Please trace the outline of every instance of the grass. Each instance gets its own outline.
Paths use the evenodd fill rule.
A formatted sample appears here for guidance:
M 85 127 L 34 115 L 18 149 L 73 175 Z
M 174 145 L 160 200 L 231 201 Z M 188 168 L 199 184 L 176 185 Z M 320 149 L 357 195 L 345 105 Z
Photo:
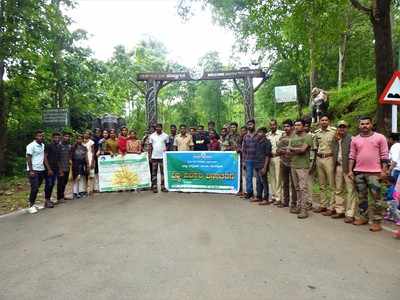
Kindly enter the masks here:
M 4 177 L 0 179 L 0 215 L 12 212 L 19 209 L 26 208 L 28 205 L 27 201 L 29 194 L 30 189 L 28 179 L 23 176 L 14 176 L 12 177 Z M 43 196 L 44 182 L 40 190 L 37 198 L 38 202 L 42 202 Z

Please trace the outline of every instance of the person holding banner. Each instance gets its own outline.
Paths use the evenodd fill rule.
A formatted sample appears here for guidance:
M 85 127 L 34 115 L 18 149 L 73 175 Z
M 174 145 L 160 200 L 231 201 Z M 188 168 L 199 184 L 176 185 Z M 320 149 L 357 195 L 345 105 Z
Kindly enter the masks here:
M 135 154 L 139 154 L 142 153 L 142 143 L 139 139 L 138 141 L 136 133 L 133 129 L 129 132 L 129 136 L 127 141 L 126 150 L 127 153 Z
M 158 193 L 157 182 L 158 168 L 160 168 L 161 182 L 161 192 L 167 192 L 167 189 L 165 187 L 164 178 L 163 157 L 163 153 L 167 150 L 167 146 L 169 139 L 168 135 L 162 131 L 162 124 L 158 123 L 155 128 L 155 132 L 150 135 L 148 139 L 149 144 L 149 156 L 151 159 L 151 164 L 152 170 L 151 174 L 152 180 L 152 189 L 154 193 Z
M 176 151 L 189 151 L 193 150 L 194 143 L 193 142 L 192 135 L 186 133 L 186 125 L 182 125 L 184 124 L 180 125 L 180 134 L 176 136 L 174 143 L 175 152 Z

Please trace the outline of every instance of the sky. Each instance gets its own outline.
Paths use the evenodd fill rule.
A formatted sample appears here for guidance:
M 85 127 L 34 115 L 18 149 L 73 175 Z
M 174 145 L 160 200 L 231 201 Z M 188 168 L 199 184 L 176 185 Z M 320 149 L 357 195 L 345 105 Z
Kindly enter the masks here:
M 112 56 L 114 46 L 123 45 L 130 49 L 134 47 L 136 43 L 147 36 L 151 36 L 165 45 L 168 51 L 168 57 L 171 61 L 180 63 L 190 68 L 194 67 L 202 56 L 210 51 L 218 51 L 223 63 L 229 63 L 235 39 L 234 34 L 227 29 L 213 23 L 210 10 L 196 9 L 195 15 L 185 22 L 177 13 L 177 0 L 78 0 L 78 6 L 66 13 L 76 22 L 72 25 L 72 29 L 85 29 L 89 34 L 89 40 L 84 44 L 93 50 L 96 58 L 104 60 Z

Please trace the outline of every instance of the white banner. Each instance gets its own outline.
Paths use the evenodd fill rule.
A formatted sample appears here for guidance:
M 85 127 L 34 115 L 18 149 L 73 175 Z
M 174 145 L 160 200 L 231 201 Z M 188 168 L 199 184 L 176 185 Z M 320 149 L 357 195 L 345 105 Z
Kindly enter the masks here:
M 109 155 L 103 155 L 98 157 L 99 175 L 99 182 L 100 192 L 104 192 L 126 190 L 141 188 L 147 188 L 151 186 L 151 181 L 148 156 L 146 152 L 141 154 L 127 154 L 124 156 L 119 155 L 112 157 Z

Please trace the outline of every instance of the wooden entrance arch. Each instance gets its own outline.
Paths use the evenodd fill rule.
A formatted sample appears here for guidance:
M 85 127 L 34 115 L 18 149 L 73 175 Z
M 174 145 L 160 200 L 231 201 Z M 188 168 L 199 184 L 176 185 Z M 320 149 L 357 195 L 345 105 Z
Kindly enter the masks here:
M 254 94 L 266 79 L 266 73 L 259 69 L 254 69 L 244 68 L 239 70 L 219 71 L 213 71 L 200 73 L 184 72 L 161 72 L 139 73 L 137 76 L 137 81 L 142 81 L 146 82 L 146 89 L 145 93 L 146 103 L 146 114 L 148 125 L 155 124 L 157 123 L 157 97 L 160 90 L 170 82 L 180 81 L 203 80 L 214 80 L 233 79 L 236 86 L 244 99 L 245 122 L 254 118 Z M 262 80 L 255 88 L 253 85 L 253 78 L 261 78 Z M 243 87 L 240 87 L 238 80 L 243 80 Z

